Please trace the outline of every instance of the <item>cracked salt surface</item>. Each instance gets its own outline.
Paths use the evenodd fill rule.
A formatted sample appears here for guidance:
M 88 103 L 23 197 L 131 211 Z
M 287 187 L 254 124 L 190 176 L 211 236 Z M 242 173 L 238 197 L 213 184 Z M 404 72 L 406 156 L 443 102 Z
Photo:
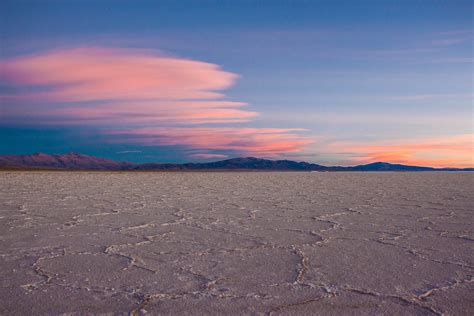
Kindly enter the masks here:
M 474 311 L 474 202 L 471 191 L 474 183 L 473 173 L 140 173 L 0 172 L 0 315 L 81 314 L 218 314 L 423 315 L 472 315 Z

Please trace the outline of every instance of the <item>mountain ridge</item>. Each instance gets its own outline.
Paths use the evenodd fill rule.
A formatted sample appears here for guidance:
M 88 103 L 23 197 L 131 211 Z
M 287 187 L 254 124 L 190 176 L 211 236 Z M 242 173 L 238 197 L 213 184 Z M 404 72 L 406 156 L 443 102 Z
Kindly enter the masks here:
M 136 171 L 182 171 L 195 170 L 199 171 L 226 170 L 242 171 L 249 170 L 276 171 L 474 171 L 474 168 L 438 168 L 387 163 L 388 162 L 376 162 L 362 165 L 342 167 L 344 166 L 326 166 L 302 161 L 282 160 L 274 160 L 251 157 L 234 158 L 212 162 L 175 164 L 171 163 L 144 163 L 140 164 L 123 161 L 118 161 L 77 153 L 72 152 L 65 154 L 54 154 L 36 153 L 28 155 L 0 155 L 0 168 L 5 169 L 15 169 L 19 170 L 30 169 L 45 170 L 43 169 L 60 170 Z

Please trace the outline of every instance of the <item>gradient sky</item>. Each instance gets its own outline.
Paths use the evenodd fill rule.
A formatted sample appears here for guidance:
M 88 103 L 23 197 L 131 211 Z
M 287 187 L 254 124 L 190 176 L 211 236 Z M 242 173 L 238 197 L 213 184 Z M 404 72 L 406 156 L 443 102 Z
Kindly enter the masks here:
M 407 1 L 137 1 L 3 1 L 0 5 L 0 154 L 64 153 L 73 151 L 107 158 L 137 162 L 164 162 L 209 161 L 231 157 L 248 156 L 302 160 L 330 165 L 352 165 L 377 161 L 434 166 L 473 167 L 473 1 Z

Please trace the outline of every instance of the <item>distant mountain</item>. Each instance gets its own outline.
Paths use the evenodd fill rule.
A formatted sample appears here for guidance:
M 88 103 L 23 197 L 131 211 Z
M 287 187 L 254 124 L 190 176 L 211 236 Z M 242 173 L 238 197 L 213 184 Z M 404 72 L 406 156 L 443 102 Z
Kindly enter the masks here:
M 413 166 L 397 164 L 393 164 L 384 162 L 374 162 L 376 163 L 372 163 L 364 165 L 360 165 L 353 167 L 348 167 L 355 171 L 433 171 L 437 169 L 435 168 L 429 167 Z
M 236 158 L 214 162 L 204 163 L 169 164 L 161 164 L 153 163 L 137 165 L 133 167 L 133 169 L 140 170 L 154 170 L 158 169 L 161 170 L 282 170 L 303 171 L 326 170 L 329 168 L 320 165 L 303 162 L 298 162 L 287 160 L 275 160 L 262 159 L 251 157 L 247 157 L 245 158 Z
M 133 164 L 126 162 L 119 162 L 112 160 L 75 153 L 71 153 L 59 155 L 50 155 L 42 153 L 36 153 L 31 155 L 0 155 L 0 167 L 23 168 L 55 169 L 93 170 L 119 170 L 131 167 Z
M 382 162 L 377 162 L 368 164 L 349 167 L 335 166 L 324 166 L 316 164 L 304 162 L 299 162 L 288 160 L 272 160 L 250 157 L 229 159 L 215 162 L 203 163 L 166 164 L 156 163 L 151 163 L 137 164 L 126 162 L 121 162 L 75 153 L 71 153 L 59 155 L 52 155 L 40 153 L 29 155 L 0 155 L 0 168 L 5 169 L 48 169 L 71 170 L 107 170 L 140 171 L 177 171 L 200 170 L 204 171 L 221 170 L 257 170 L 280 171 L 474 171 L 474 168 L 456 169 L 458 168 L 437 168 L 417 166 L 412 166 Z
M 418 166 L 414 166 L 398 164 L 393 164 L 385 162 L 376 162 L 373 163 L 351 167 L 345 167 L 346 170 L 355 171 L 474 171 L 474 168 L 438 168 Z
M 382 162 L 377 162 L 369 164 L 350 167 L 334 166 L 325 166 L 317 164 L 287 160 L 272 160 L 249 157 L 243 158 L 234 158 L 215 162 L 205 163 L 166 164 L 152 163 L 134 165 L 129 169 L 136 170 L 267 170 L 290 171 L 462 171 L 474 171 L 473 168 L 460 169 L 454 168 L 443 168 L 439 169 L 430 167 L 412 166 Z

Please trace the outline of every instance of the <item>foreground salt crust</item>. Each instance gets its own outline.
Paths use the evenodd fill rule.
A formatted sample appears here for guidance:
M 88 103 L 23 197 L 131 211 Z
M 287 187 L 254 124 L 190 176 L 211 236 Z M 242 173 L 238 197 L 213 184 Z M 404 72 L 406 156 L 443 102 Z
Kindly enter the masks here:
M 171 173 L 2 172 L 0 176 L 0 315 L 17 315 L 75 313 L 150 314 L 305 314 L 468 315 L 474 311 L 473 288 L 474 202 L 470 192 L 474 183 L 474 173 Z

